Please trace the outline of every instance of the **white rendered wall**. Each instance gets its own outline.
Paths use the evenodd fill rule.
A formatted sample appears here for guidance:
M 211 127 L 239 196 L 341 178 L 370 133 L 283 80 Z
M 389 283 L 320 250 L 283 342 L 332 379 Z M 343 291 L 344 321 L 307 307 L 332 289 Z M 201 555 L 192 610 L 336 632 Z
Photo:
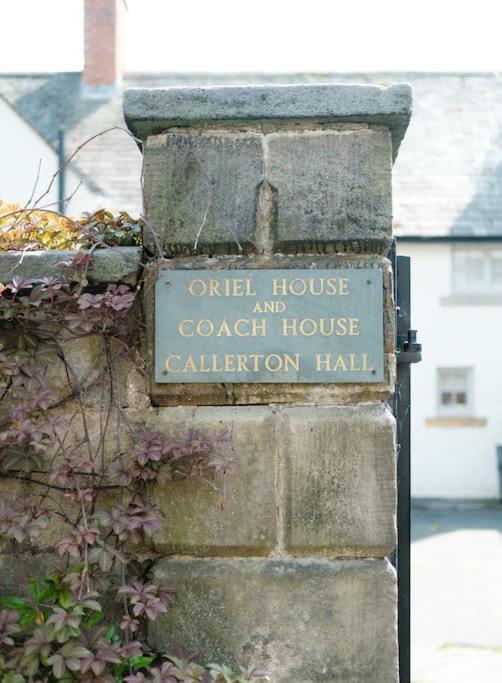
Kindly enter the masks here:
M 39 160 L 42 160 L 40 176 L 35 194 L 38 198 L 48 187 L 51 177 L 58 168 L 58 160 L 55 151 L 0 97 L 0 200 L 19 203 L 24 206 L 30 197 L 36 179 Z M 106 206 L 106 199 L 93 193 L 83 184 L 67 207 L 66 214 L 77 215 L 83 211 L 92 211 Z M 80 178 L 71 168 L 66 168 L 66 195 L 69 196 L 78 185 Z M 57 180 L 55 181 L 50 192 L 42 201 L 43 205 L 51 204 L 50 209 L 57 210 L 58 190 Z
M 446 498 L 499 498 L 499 490 L 496 454 L 496 445 L 502 445 L 502 305 L 442 305 L 439 298 L 451 295 L 451 244 L 429 244 L 401 243 L 397 252 L 411 257 L 412 307 L 412 326 L 418 330 L 423 346 L 423 362 L 412 367 L 412 451 L 412 493 L 413 497 Z M 487 426 L 426 426 L 426 418 L 437 417 L 436 372 L 437 367 L 474 367 L 474 416 L 487 419 Z

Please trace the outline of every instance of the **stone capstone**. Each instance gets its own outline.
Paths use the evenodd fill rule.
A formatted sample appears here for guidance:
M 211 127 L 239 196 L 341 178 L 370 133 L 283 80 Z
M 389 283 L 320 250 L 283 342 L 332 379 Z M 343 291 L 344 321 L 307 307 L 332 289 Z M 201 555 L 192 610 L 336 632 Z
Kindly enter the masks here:
M 169 256 L 184 254 L 315 253 L 345 252 L 386 254 L 391 242 L 391 166 L 411 113 L 411 90 L 405 83 L 389 87 L 305 84 L 272 86 L 129 89 L 124 95 L 124 117 L 131 131 L 144 141 L 145 174 L 144 192 L 146 217 L 145 244 L 152 252 L 159 246 L 152 233 L 157 233 L 162 247 Z
M 395 156 L 407 128 L 411 114 L 412 92 L 409 84 L 401 83 L 386 87 L 371 85 L 335 84 L 286 84 L 238 86 L 173 87 L 161 88 L 131 88 L 124 91 L 123 110 L 126 123 L 134 135 L 144 140 L 173 126 L 191 126 L 212 123 L 266 121 L 283 122 L 309 120 L 319 122 L 364 122 L 386 126 L 392 131 Z
M 8 283 L 16 276 L 25 279 L 41 280 L 45 277 L 59 277 L 64 278 L 68 273 L 68 269 L 61 265 L 61 262 L 70 260 L 78 252 L 67 250 L 48 250 L 20 252 L 12 251 L 0 253 L 0 282 Z M 129 284 L 136 284 L 137 278 L 141 263 L 142 247 L 117 247 L 112 249 L 108 248 L 98 249 L 93 252 L 93 258 L 87 272 L 88 281 L 92 284 L 123 282 Z

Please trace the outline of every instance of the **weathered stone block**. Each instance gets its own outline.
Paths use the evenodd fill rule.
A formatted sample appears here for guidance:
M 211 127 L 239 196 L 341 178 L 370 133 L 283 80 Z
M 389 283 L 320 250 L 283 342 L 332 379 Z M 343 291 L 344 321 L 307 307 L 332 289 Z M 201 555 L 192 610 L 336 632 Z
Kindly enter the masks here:
M 179 437 L 184 437 L 189 429 L 195 429 L 208 436 L 223 429 L 229 429 L 232 436 L 232 444 L 225 456 L 236 461 L 224 484 L 220 477 L 209 483 L 202 479 L 181 481 L 165 486 L 157 486 L 154 493 L 155 502 L 163 514 L 164 526 L 154 537 L 155 547 L 162 552 L 181 552 L 199 555 L 222 555 L 226 554 L 257 555 L 268 554 L 276 543 L 276 504 L 275 485 L 277 473 L 277 448 L 275 434 L 275 415 L 270 407 L 250 406 L 246 407 L 196 408 L 164 408 L 152 413 L 148 423 L 151 428 Z M 218 503 L 224 499 L 224 510 Z
M 340 124 L 336 127 L 262 132 L 258 129 L 175 131 L 150 137 L 145 148 L 145 207 L 149 223 L 144 235 L 147 245 L 153 248 L 152 228 L 157 231 L 162 245 L 169 255 L 196 253 L 228 254 L 262 250 L 315 252 L 328 250 L 383 254 L 389 248 L 391 237 L 391 182 L 392 144 L 389 129 L 358 124 Z M 258 189 L 263 180 L 272 190 L 267 203 L 259 202 Z
M 159 233 L 161 242 L 168 254 L 191 253 L 238 253 L 243 250 L 248 251 L 253 248 L 255 237 L 255 221 L 257 188 L 262 179 L 262 147 L 261 136 L 255 133 L 204 131 L 191 132 L 177 131 L 149 138 L 145 150 L 144 195 L 146 216 L 150 226 Z M 145 243 L 151 248 L 153 244 L 151 230 L 145 230 Z
M 369 406 L 291 407 L 281 409 L 278 436 L 279 456 L 282 469 L 280 478 L 284 492 L 285 549 L 295 554 L 320 554 L 375 557 L 388 555 L 395 546 L 395 514 L 396 498 L 394 417 L 382 404 Z
M 382 253 L 390 246 L 392 215 L 391 185 L 392 147 L 389 129 L 355 128 L 351 129 L 303 131 L 271 134 L 267 136 L 266 180 L 276 189 L 277 221 L 274 238 L 274 250 L 285 252 L 301 249 L 309 251 L 311 246 L 317 243 L 349 243 L 355 251 Z
M 0 595 L 24 595 L 28 594 L 28 579 L 44 580 L 44 578 L 54 576 L 55 572 L 55 567 L 61 560 L 60 556 L 53 554 L 47 554 L 43 553 L 34 555 L 28 552 L 21 552 L 17 555 L 13 554 L 0 554 Z
M 203 660 L 251 663 L 269 670 L 272 683 L 318 683 L 322 681 L 344 683 L 393 683 L 397 682 L 396 584 L 394 571 L 386 560 L 370 561 L 337 561 L 306 559 L 286 560 L 172 559 L 158 561 L 154 571 L 154 579 L 176 589 L 176 599 L 168 615 L 159 618 L 151 625 L 149 639 L 155 647 L 166 648 L 180 642 L 199 653 Z

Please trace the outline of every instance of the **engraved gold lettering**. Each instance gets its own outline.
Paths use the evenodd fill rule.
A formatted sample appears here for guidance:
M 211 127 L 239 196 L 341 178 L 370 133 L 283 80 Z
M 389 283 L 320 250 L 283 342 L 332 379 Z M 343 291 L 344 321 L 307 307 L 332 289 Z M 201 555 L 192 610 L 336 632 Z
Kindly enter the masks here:
M 188 292 L 193 296 L 247 296 L 256 296 L 256 292 L 253 287 L 251 278 L 240 278 L 232 279 L 226 278 L 221 282 L 215 279 L 205 280 L 201 278 L 195 278 L 188 283 Z
M 328 353 L 315 353 L 316 371 L 319 372 L 323 370 L 328 371 L 330 370 L 330 361 L 331 355 Z
M 345 336 L 347 333 L 347 319 L 345 318 L 338 318 L 337 323 L 337 330 L 336 334 L 339 336 Z
M 224 371 L 227 372 L 234 372 L 235 370 L 235 355 L 233 354 L 225 354 L 224 357 Z
M 273 295 L 276 296 L 283 295 L 287 295 L 287 281 L 284 277 L 280 280 L 279 280 L 275 278 L 273 280 Z
M 315 286 L 315 281 L 312 277 L 309 280 L 309 285 L 310 293 L 315 296 L 319 296 L 323 293 L 324 289 L 324 278 L 319 278 L 319 287 L 317 292 Z
M 307 284 L 303 279 L 299 278 L 294 278 L 289 284 L 289 289 L 291 294 L 296 296 L 300 296 L 304 295 L 307 289 Z M 298 282 L 299 288 L 297 285 Z
M 348 278 L 336 278 L 332 277 L 326 278 L 309 278 L 306 280 L 302 278 L 294 278 L 290 280 L 286 278 L 274 278 L 272 282 L 272 291 L 274 296 L 301 296 L 308 294 L 315 296 L 320 296 L 324 294 L 328 296 L 338 295 L 346 295 L 349 293 L 348 286 Z
M 326 291 L 327 295 L 336 295 L 337 291 L 336 286 L 336 278 L 327 278 L 327 284 Z
M 193 296 L 201 296 L 205 295 L 207 287 L 205 281 L 201 279 L 195 279 L 189 282 L 188 289 L 189 293 Z
M 167 356 L 165 363 L 165 368 L 167 372 L 180 372 L 179 368 L 176 369 L 172 367 L 171 363 L 172 359 L 181 360 L 181 356 L 174 354 L 170 354 L 172 355 Z
M 190 354 L 184 357 L 176 354 L 171 354 L 166 358 L 165 365 L 167 372 L 174 373 L 210 373 L 259 372 L 264 370 L 273 373 L 294 371 L 299 374 L 300 370 L 301 354 L 297 353 L 292 354 L 288 353 L 280 354 L 275 353 L 265 354 L 240 354 L 226 353 L 222 354 L 214 353 L 208 354 L 203 353 L 196 355 Z
M 294 359 L 291 355 L 286 353 L 284 356 L 284 361 L 285 369 L 286 373 L 291 365 L 296 372 L 299 372 L 300 368 L 300 360 L 301 354 L 296 353 Z
M 267 333 L 266 328 L 267 321 L 264 319 L 259 320 L 257 319 L 252 319 L 252 336 L 266 336 Z
M 286 319 L 282 318 L 282 336 L 297 336 L 297 319 Z
M 265 356 L 262 354 L 250 354 L 249 357 L 253 362 L 253 370 L 251 371 L 258 372 L 259 370 L 259 361 Z
M 303 319 L 300 324 L 300 333 L 304 336 L 312 336 L 316 334 L 317 330 L 317 322 L 312 319 Z
M 183 368 L 183 372 L 187 372 L 189 371 L 193 372 L 197 372 L 197 368 L 194 360 L 191 354 L 187 358 L 187 359 Z
M 338 371 L 336 370 L 340 369 L 344 372 L 348 370 L 347 369 L 344 358 L 342 354 L 339 354 L 336 360 L 335 364 L 333 368 L 333 371 Z
M 209 284 L 209 288 L 208 295 L 211 296 L 220 296 L 219 286 L 219 282 L 216 280 L 210 279 L 208 283 Z
M 359 319 L 357 318 L 349 318 L 349 335 L 352 336 L 358 336 L 359 334 Z
M 326 320 L 327 319 L 322 318 L 319 322 L 319 330 L 321 335 L 324 336 L 330 336 L 334 334 L 334 326 L 335 320 L 336 319 L 332 318 L 328 321 L 330 322 L 329 329 L 327 329 Z
M 249 326 L 249 320 L 247 319 L 240 319 L 235 322 L 234 327 L 234 331 L 237 336 L 249 336 L 249 329 L 245 332 L 241 331 L 241 324 L 245 324 Z
M 178 326 L 178 331 L 180 335 L 186 337 L 190 337 L 194 336 L 194 335 L 193 328 L 191 332 L 184 329 L 188 325 L 193 325 L 194 321 L 192 320 L 181 320 Z
M 196 329 L 198 335 L 205 337 L 211 336 L 214 332 L 214 325 L 211 320 L 204 319 L 197 322 Z
M 237 354 L 237 371 L 240 372 L 244 371 L 245 372 L 249 372 L 249 369 L 247 365 L 247 356 L 244 354 Z
M 282 370 L 283 362 L 281 357 L 277 354 L 270 354 L 265 357 L 265 367 L 267 371 L 272 372 L 277 372 Z
M 232 333 L 230 329 L 226 320 L 227 319 L 223 319 L 218 329 L 216 336 L 232 336 Z
M 206 354 L 202 353 L 204 354 L 200 354 L 200 371 L 203 372 L 212 372 L 212 368 L 205 365 L 206 358 Z
M 220 363 L 219 367 L 218 364 L 218 354 L 211 354 L 212 360 L 212 371 L 215 372 L 220 372 L 224 369 L 223 368 Z
M 362 353 L 363 368 L 363 371 L 370 371 L 370 373 L 373 369 L 372 367 L 368 365 L 368 354 L 366 353 Z

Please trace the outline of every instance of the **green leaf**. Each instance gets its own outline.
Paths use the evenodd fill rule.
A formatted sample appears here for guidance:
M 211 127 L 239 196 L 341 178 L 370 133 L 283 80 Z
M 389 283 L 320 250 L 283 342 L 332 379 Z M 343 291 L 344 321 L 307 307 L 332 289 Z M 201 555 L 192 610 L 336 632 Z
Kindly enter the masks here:
M 43 590 L 35 579 L 31 579 L 29 580 L 28 581 L 28 588 L 30 592 L 33 596 L 37 602 L 40 602 L 40 595 L 42 594 Z
M 132 656 L 129 661 L 131 666 L 135 671 L 141 668 L 147 666 L 153 662 L 153 657 L 143 656 Z
M 28 612 L 24 614 L 21 618 L 19 622 L 21 626 L 23 628 L 27 626 L 35 620 L 37 613 L 35 610 L 30 611 L 32 612 Z
M 0 604 L 5 607 L 12 609 L 21 613 L 33 610 L 32 609 L 31 605 L 24 599 L 14 596 L 0 596 Z
M 65 609 L 72 607 L 75 603 L 70 592 L 66 589 L 64 589 L 60 591 L 59 598 L 59 602 L 61 606 Z
M 10 671 L 12 672 L 8 672 L 2 677 L 1 682 L 4 683 L 25 683 L 26 679 L 20 674 Z
M 94 611 L 84 622 L 84 624 L 87 628 L 91 628 L 97 624 L 102 620 L 103 616 L 102 612 L 98 611 Z
M 105 632 L 104 637 L 107 641 L 111 641 L 115 634 L 115 628 L 113 624 L 110 624 L 107 628 Z

